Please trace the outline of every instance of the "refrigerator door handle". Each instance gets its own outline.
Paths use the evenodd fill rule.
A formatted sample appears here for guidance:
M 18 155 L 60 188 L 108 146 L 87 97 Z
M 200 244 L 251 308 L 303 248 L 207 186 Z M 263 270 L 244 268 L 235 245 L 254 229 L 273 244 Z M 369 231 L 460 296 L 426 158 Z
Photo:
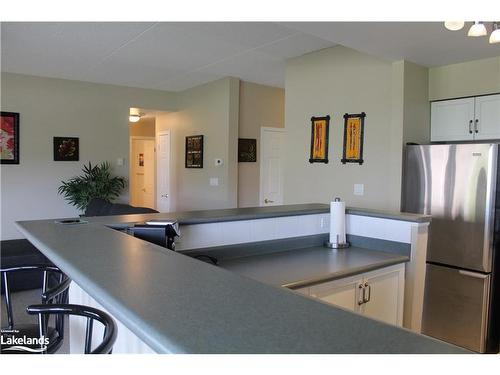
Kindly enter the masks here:
M 497 177 L 497 170 L 498 162 L 497 158 L 498 154 L 498 144 L 494 144 L 490 147 L 488 156 L 489 160 L 487 174 L 486 210 L 485 215 L 484 237 L 483 260 L 483 270 L 491 271 L 493 246 L 494 224 L 495 201 L 497 186 L 496 187 Z
M 461 270 L 459 270 L 459 273 L 462 275 L 471 277 L 481 279 L 485 279 L 489 276 L 484 274 L 469 271 Z

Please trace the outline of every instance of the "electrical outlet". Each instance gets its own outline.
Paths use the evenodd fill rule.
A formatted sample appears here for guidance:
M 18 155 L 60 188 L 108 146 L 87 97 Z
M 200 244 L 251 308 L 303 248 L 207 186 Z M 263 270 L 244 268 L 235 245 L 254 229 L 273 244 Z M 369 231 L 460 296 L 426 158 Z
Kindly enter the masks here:
M 219 184 L 219 178 L 210 178 L 210 186 L 218 186 Z
M 361 196 L 365 195 L 364 194 L 364 184 L 354 184 L 354 195 Z

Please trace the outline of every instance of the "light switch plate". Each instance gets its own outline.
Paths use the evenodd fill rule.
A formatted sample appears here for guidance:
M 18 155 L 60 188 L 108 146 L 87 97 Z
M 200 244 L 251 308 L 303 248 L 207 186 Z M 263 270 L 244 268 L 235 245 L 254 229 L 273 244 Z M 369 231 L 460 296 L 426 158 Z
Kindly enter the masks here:
M 117 163 L 116 161 L 117 166 L 123 166 L 124 164 L 124 158 L 117 158 Z
M 219 184 L 219 179 L 217 178 L 210 178 L 210 186 L 218 186 Z
M 364 184 L 354 184 L 354 195 L 361 196 L 365 195 L 364 194 Z

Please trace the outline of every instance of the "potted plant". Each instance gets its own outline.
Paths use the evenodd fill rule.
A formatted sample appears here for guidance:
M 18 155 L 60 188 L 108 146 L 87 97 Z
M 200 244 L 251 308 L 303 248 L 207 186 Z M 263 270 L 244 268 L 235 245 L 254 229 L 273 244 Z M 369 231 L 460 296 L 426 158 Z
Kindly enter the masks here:
M 110 201 L 118 197 L 125 187 L 126 182 L 125 178 L 111 175 L 111 166 L 107 161 L 93 166 L 90 162 L 82 168 L 83 174 L 72 178 L 67 181 L 61 181 L 62 185 L 58 189 L 58 193 L 63 196 L 70 203 L 83 212 L 85 211 L 88 205 L 93 198 L 99 198 Z

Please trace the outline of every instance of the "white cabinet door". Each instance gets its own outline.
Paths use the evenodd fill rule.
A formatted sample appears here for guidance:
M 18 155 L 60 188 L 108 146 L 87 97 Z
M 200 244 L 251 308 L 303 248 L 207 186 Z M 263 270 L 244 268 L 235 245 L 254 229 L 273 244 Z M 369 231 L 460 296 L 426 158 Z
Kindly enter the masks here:
M 295 290 L 300 293 L 307 294 L 311 297 L 319 299 L 327 303 L 347 309 L 390 324 L 402 326 L 404 302 L 404 276 L 405 264 L 399 264 L 393 266 L 387 267 L 370 272 L 346 278 L 319 284 L 300 290 Z
M 358 301 L 362 302 L 362 283 L 363 285 L 362 275 L 356 275 L 356 276 L 333 281 L 311 286 L 309 289 L 311 297 L 319 299 L 327 303 L 353 311 L 359 311 L 359 306 Z
M 361 305 L 361 312 L 367 316 L 391 324 L 401 326 L 403 317 L 404 277 L 404 264 L 401 264 L 364 274 L 365 303 Z
M 496 95 L 489 95 L 475 98 L 475 121 L 474 128 L 476 140 L 500 139 L 500 94 Z
M 473 140 L 474 114 L 474 98 L 465 98 L 463 99 L 450 100 L 435 102 L 431 103 L 431 141 L 450 141 Z

